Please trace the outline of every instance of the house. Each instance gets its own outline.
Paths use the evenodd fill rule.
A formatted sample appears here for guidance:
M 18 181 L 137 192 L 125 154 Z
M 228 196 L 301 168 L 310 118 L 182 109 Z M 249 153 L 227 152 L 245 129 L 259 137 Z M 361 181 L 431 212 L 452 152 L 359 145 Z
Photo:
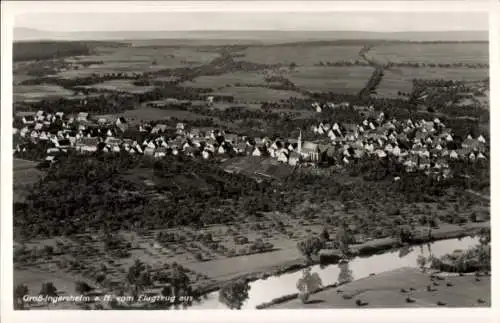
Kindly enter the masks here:
M 297 152 L 293 151 L 289 154 L 288 161 L 288 163 L 292 166 L 296 166 L 300 160 L 300 156 Z
M 160 158 L 165 157 L 167 153 L 167 149 L 163 147 L 160 147 L 155 149 L 153 157 L 156 158 Z
M 128 124 L 124 117 L 120 117 L 116 120 L 115 124 L 117 128 L 124 132 L 127 130 L 128 126 Z
M 383 158 L 387 156 L 386 152 L 380 149 L 379 149 L 375 151 L 375 155 L 376 154 L 378 158 Z
M 473 146 L 475 142 L 475 141 L 470 135 L 462 142 L 461 146 L 464 148 L 468 148 Z
M 102 117 L 100 117 L 99 119 L 98 117 L 97 123 L 102 126 L 103 125 L 107 124 L 108 120 L 106 118 Z
M 302 146 L 299 152 L 304 158 L 311 161 L 315 161 L 319 160 L 319 155 L 318 146 L 316 143 L 305 141 Z
M 19 133 L 21 137 L 25 137 L 29 132 L 29 128 L 27 127 L 23 127 L 20 131 Z
M 276 151 L 275 155 L 277 160 L 281 162 L 286 163 L 288 162 L 288 157 L 289 153 L 287 149 L 281 148 L 280 149 Z
M 78 122 L 87 122 L 88 120 L 89 113 L 85 112 L 82 112 L 78 113 L 76 120 Z
M 458 157 L 458 155 L 456 151 L 454 150 L 450 152 L 449 157 L 452 159 L 457 159 Z
M 45 115 L 44 111 L 40 110 L 35 114 L 35 119 L 38 121 L 43 121 L 45 119 Z
M 82 152 L 95 152 L 98 150 L 99 138 L 95 137 L 83 137 L 76 141 L 76 150 Z
M 430 158 L 426 156 L 421 156 L 419 159 L 419 168 L 422 169 L 426 169 L 430 168 Z
M 211 153 L 209 151 L 205 150 L 203 150 L 201 154 L 203 159 L 209 159 L 211 155 Z
M 153 156 L 156 149 L 156 147 L 152 147 L 149 145 L 144 148 L 144 155 L 151 156 Z
M 252 156 L 256 156 L 258 157 L 262 156 L 262 152 L 260 148 L 258 147 L 256 147 L 253 149 Z
M 226 153 L 226 149 L 225 149 L 224 145 L 220 145 L 217 149 L 217 153 L 220 154 L 224 154 Z
M 151 131 L 152 134 L 163 133 L 168 129 L 168 126 L 164 124 L 158 124 L 154 126 Z
M 34 116 L 30 115 L 26 115 L 28 116 L 24 116 L 22 119 L 24 125 L 31 125 L 35 123 L 35 120 Z
M 44 141 L 49 139 L 46 132 L 44 131 L 42 131 L 39 136 L 39 140 L 44 140 Z
M 56 154 L 60 153 L 60 149 L 56 147 L 51 147 L 47 149 L 46 154 L 49 155 Z

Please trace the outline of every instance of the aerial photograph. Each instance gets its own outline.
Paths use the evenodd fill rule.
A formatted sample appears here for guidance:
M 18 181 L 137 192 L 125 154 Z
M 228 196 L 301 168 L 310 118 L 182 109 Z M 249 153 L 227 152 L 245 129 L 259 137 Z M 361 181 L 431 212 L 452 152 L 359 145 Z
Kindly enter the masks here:
M 15 17 L 13 35 L 13 110 L 13 305 L 15 310 L 123 310 L 401 308 L 491 307 L 490 162 L 490 100 L 488 12 L 159 12 L 135 13 L 29 13 Z

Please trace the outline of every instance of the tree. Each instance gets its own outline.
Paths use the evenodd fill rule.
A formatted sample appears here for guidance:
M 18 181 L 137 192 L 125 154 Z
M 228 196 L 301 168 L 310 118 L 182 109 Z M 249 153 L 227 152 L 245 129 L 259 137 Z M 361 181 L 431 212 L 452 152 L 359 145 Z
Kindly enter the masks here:
M 291 62 L 289 65 L 289 70 L 291 71 L 295 70 L 295 69 L 297 66 L 298 65 L 294 62 Z
M 350 270 L 348 262 L 342 262 L 338 265 L 340 269 L 340 270 L 338 278 L 338 283 L 341 284 L 347 283 L 353 281 L 353 274 L 352 270 Z
M 329 241 L 330 239 L 329 233 L 328 232 L 326 228 L 327 227 L 323 228 L 323 230 L 320 235 L 320 239 L 324 242 Z
M 23 284 L 18 284 L 14 290 L 14 309 L 24 309 L 24 296 L 28 294 L 29 291 L 27 286 Z
M 423 255 L 419 255 L 417 258 L 417 263 L 419 267 L 422 271 L 425 271 L 425 266 L 427 263 L 427 259 Z
M 339 229 L 339 230 L 336 235 L 336 247 L 345 255 L 343 256 L 348 256 L 350 251 L 349 248 L 349 244 L 353 243 L 354 237 L 350 233 L 348 229 L 347 225 L 344 221 Z
M 299 250 L 306 258 L 308 262 L 312 262 L 312 257 L 313 255 L 317 255 L 319 251 L 323 248 L 323 243 L 320 238 L 316 237 L 310 237 L 298 243 L 297 246 Z
M 219 292 L 219 301 L 225 304 L 231 309 L 241 309 L 244 303 L 248 299 L 249 295 L 248 294 L 250 289 L 250 285 L 244 280 L 240 280 L 236 281 L 232 281 L 227 283 L 223 285 Z
M 53 296 L 57 296 L 57 289 L 52 282 L 46 282 L 48 283 L 43 283 L 40 291 L 40 295 Z
M 313 293 L 323 286 L 322 281 L 320 277 L 317 273 L 311 273 L 311 268 L 304 268 L 302 277 L 297 281 L 297 288 L 300 292 L 299 296 L 302 302 L 305 303 L 307 302 L 311 293 Z
M 86 283 L 81 281 L 79 281 L 75 283 L 75 289 L 76 293 L 81 294 L 85 294 L 91 291 L 92 289 L 93 288 Z
M 127 283 L 132 292 L 135 298 L 139 293 L 141 291 L 152 284 L 152 280 L 148 269 L 145 264 L 138 259 L 136 259 L 133 265 L 129 269 L 127 275 Z
M 486 246 L 490 244 L 491 240 L 491 232 L 490 230 L 486 228 L 482 228 L 479 232 L 479 241 L 481 246 Z
M 182 267 L 175 263 L 173 265 L 172 271 L 171 282 L 171 286 L 173 290 L 172 293 L 176 298 L 180 295 L 184 293 L 185 294 L 190 292 L 190 280 L 185 271 Z

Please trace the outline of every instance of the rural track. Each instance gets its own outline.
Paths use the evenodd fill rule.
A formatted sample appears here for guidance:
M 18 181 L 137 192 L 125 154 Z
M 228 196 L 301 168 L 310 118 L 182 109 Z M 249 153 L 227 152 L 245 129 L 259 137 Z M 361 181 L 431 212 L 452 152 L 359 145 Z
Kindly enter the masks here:
M 379 63 L 374 60 L 367 57 L 366 55 L 369 51 L 375 47 L 375 45 L 371 44 L 369 45 L 365 45 L 360 51 L 358 55 L 362 59 L 369 63 L 375 69 L 364 87 L 360 91 L 358 95 L 360 97 L 365 97 L 369 96 L 371 92 L 375 91 L 378 86 L 382 80 L 386 66 L 383 64 Z

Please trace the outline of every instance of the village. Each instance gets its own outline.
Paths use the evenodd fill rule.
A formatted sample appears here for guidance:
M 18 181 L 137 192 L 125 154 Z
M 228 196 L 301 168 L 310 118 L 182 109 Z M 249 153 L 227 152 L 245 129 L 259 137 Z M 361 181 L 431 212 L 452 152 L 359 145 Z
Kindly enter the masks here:
M 92 116 L 84 112 L 73 115 L 66 115 L 61 112 L 53 114 L 40 111 L 33 113 L 19 112 L 14 120 L 14 155 L 21 154 L 27 159 L 34 159 L 29 156 L 31 149 L 43 147 L 45 155 L 43 165 L 48 166 L 56 162 L 59 155 L 72 151 L 84 154 L 99 152 L 117 153 L 123 152 L 161 158 L 167 155 L 183 154 L 194 158 L 211 159 L 221 159 L 238 156 L 250 156 L 273 159 L 279 163 L 293 167 L 316 166 L 322 164 L 346 166 L 366 157 L 382 159 L 391 157 L 403 166 L 407 172 L 420 170 L 439 179 L 451 176 L 449 162 L 455 160 L 464 160 L 471 163 L 482 162 L 487 159 L 487 142 L 481 134 L 476 139 L 469 135 L 466 139 L 456 138 L 451 130 L 437 118 L 433 120 L 399 120 L 386 118 L 383 112 L 376 118 L 366 118 L 361 124 L 337 123 L 320 123 L 310 129 L 297 129 L 299 133 L 297 138 L 246 137 L 213 128 L 198 129 L 181 122 L 171 125 L 161 121 L 132 124 L 120 116 L 114 119 Z M 303 140 L 302 131 L 312 134 L 314 140 Z M 311 107 L 320 113 L 321 109 L 318 103 L 313 103 Z M 334 106 L 330 103 L 323 106 Z

